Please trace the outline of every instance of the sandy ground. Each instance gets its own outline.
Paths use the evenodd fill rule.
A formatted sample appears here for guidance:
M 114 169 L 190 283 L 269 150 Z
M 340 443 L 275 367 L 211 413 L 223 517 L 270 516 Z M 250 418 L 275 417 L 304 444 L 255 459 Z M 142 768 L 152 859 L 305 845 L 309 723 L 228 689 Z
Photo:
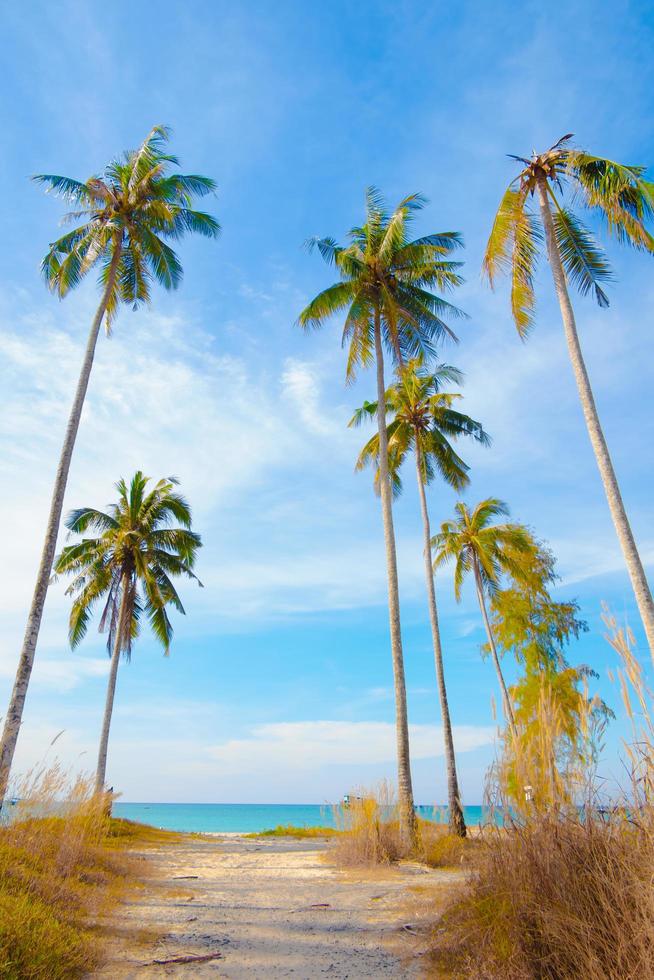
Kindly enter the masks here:
M 421 946 L 439 894 L 462 878 L 462 872 L 432 870 L 413 863 L 379 871 L 339 871 L 329 861 L 326 841 L 216 836 L 211 839 L 190 838 L 143 852 L 145 886 L 119 908 L 111 926 L 114 933 L 106 964 L 92 976 L 106 980 L 165 977 L 228 978 L 235 980 L 291 977 L 297 980 L 360 978 L 410 978 L 423 976 Z M 199 956 L 221 953 L 214 961 L 159 965 L 152 961 L 184 956 Z

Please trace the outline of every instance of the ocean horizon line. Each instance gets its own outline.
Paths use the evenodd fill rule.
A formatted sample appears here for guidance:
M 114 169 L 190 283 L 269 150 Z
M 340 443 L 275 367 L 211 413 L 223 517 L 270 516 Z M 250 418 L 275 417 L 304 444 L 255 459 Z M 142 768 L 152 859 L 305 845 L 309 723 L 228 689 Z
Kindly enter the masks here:
M 170 800 L 166 801 L 148 800 L 127 800 L 120 799 L 116 802 L 127 805 L 135 805 L 142 806 L 146 805 L 167 806 L 223 806 L 246 807 L 251 806 L 274 807 L 290 807 L 339 806 L 344 800 L 335 801 L 311 802 L 272 802 L 268 801 L 258 802 L 233 802 L 211 801 L 181 801 Z M 448 803 L 420 803 L 416 802 L 415 806 L 422 809 L 430 807 L 448 809 Z M 465 806 L 486 808 L 484 803 L 472 803 Z
M 302 804 L 298 803 L 273 804 L 255 803 L 238 804 L 234 803 L 191 803 L 142 801 L 138 802 L 118 801 L 113 804 L 112 811 L 114 816 L 178 832 L 220 833 L 258 833 L 281 826 L 322 827 L 336 828 L 339 823 L 339 803 Z M 439 823 L 447 823 L 447 805 L 423 804 L 415 806 L 418 814 L 424 819 Z M 465 819 L 471 825 L 479 824 L 486 818 L 487 810 L 481 804 L 464 806 Z

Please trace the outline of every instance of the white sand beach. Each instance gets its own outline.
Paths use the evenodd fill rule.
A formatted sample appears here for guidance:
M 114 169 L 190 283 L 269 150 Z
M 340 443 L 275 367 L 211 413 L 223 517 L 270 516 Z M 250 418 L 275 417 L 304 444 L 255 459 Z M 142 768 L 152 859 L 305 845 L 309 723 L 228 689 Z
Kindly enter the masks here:
M 440 897 L 463 879 L 463 872 L 434 870 L 409 861 L 392 868 L 340 870 L 330 862 L 326 840 L 225 836 L 189 838 L 138 853 L 146 885 L 116 909 L 111 923 L 114 934 L 107 963 L 92 976 L 104 980 L 165 977 L 223 977 L 232 980 L 291 977 L 302 980 L 327 976 L 336 980 L 348 978 L 408 978 L 422 976 L 422 946 Z

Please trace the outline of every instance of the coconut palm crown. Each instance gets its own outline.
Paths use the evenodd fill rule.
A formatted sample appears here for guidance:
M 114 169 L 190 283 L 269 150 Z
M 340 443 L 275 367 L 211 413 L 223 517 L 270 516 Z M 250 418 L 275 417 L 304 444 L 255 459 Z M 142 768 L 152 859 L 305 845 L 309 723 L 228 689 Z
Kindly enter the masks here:
M 456 232 L 436 233 L 410 240 L 409 230 L 415 215 L 425 207 L 426 199 L 420 194 L 408 195 L 390 214 L 378 189 L 371 187 L 366 192 L 366 220 L 363 226 L 353 228 L 349 233 L 349 244 L 341 247 L 331 238 L 312 238 L 307 244 L 310 249 L 317 248 L 323 258 L 339 272 L 340 280 L 318 294 L 301 313 L 298 322 L 303 328 L 320 327 L 326 319 L 340 312 L 346 313 L 341 341 L 348 349 L 346 376 L 352 382 L 358 368 L 370 366 L 375 356 L 374 331 L 375 313 L 379 316 L 384 346 L 398 364 L 417 355 L 434 356 L 436 342 L 448 337 L 456 340 L 455 334 L 444 318 L 458 318 L 466 315 L 431 290 L 448 290 L 463 282 L 458 271 L 461 264 L 447 257 L 462 245 L 462 237 Z
M 209 177 L 171 172 L 178 164 L 177 158 L 165 151 L 171 130 L 160 125 L 153 128 L 140 147 L 110 162 L 102 174 L 82 182 L 68 177 L 46 174 L 35 175 L 33 179 L 76 207 L 64 217 L 64 222 L 83 222 L 52 243 L 42 263 L 42 272 L 51 289 L 62 298 L 95 267 L 99 267 L 99 282 L 104 287 L 112 276 L 115 284 L 108 297 L 105 322 L 108 330 L 121 302 L 135 306 L 149 301 L 153 279 L 169 290 L 176 288 L 182 279 L 182 266 L 176 254 L 165 239 L 178 240 L 188 232 L 216 238 L 221 226 L 210 214 L 192 209 L 193 198 L 205 196 L 216 190 L 216 183 Z
M 442 391 L 444 383 L 460 384 L 464 378 L 461 371 L 447 364 L 439 364 L 431 371 L 424 368 L 421 358 L 414 358 L 396 372 L 397 381 L 386 390 L 386 413 L 390 420 L 387 426 L 389 464 L 395 496 L 402 492 L 401 466 L 411 451 L 417 452 L 423 483 L 430 484 L 437 474 L 450 486 L 459 491 L 469 484 L 468 466 L 455 450 L 452 441 L 462 436 L 470 436 L 485 446 L 490 445 L 490 438 L 481 424 L 454 407 L 462 394 Z M 376 432 L 363 447 L 355 465 L 358 472 L 368 465 L 375 465 L 375 489 L 379 493 L 379 436 Z M 375 418 L 377 411 L 377 402 L 365 401 L 349 422 L 350 427 L 357 426 Z
M 602 286 L 613 278 L 605 253 L 575 211 L 577 205 L 602 219 L 609 233 L 621 243 L 654 253 L 654 239 L 645 224 L 654 217 L 654 184 L 643 179 L 647 168 L 620 164 L 574 148 L 570 144 L 573 135 L 568 133 L 542 154 L 534 152 L 530 158 L 509 155 L 523 167 L 509 185 L 501 201 L 488 242 L 483 265 L 490 282 L 494 286 L 500 274 L 508 274 L 511 281 L 511 304 L 514 321 L 520 335 L 524 337 L 534 324 L 534 276 L 539 250 L 544 238 L 540 217 L 529 205 L 541 183 L 551 205 L 555 237 L 567 278 L 584 296 L 592 291 L 599 306 L 606 307 L 610 303 Z
M 138 471 L 128 486 L 122 478 L 116 485 L 120 499 L 105 512 L 86 507 L 71 512 L 64 523 L 71 533 L 84 535 L 91 531 L 97 534 L 65 547 L 55 561 L 55 575 L 74 575 L 65 593 L 74 598 L 69 621 L 69 640 L 73 649 L 85 637 L 96 603 L 103 602 L 99 630 L 108 634 L 108 650 L 111 655 L 116 643 L 126 659 L 130 657 L 133 640 L 139 635 L 143 614 L 147 619 L 154 635 L 168 654 L 173 631 L 166 610 L 171 605 L 183 615 L 184 608 L 171 579 L 181 576 L 198 580 L 193 570 L 197 551 L 201 546 L 200 536 L 191 530 L 191 512 L 186 500 L 175 491 L 176 478 L 161 479 L 148 491 L 149 478 Z M 119 613 L 123 597 L 127 605 L 127 614 L 121 624 Z M 181 527 L 170 527 L 174 519 Z
M 460 602 L 462 585 L 468 572 L 478 570 L 483 590 L 491 595 L 498 589 L 503 575 L 508 574 L 514 581 L 523 581 L 528 572 L 523 559 L 533 553 L 533 539 L 524 526 L 509 522 L 495 523 L 495 518 L 509 515 L 509 509 L 503 501 L 492 497 L 481 501 L 471 512 L 461 500 L 455 506 L 456 518 L 442 523 L 440 532 L 432 538 L 435 569 L 452 560 L 455 562 L 454 579 L 455 598 Z
M 471 512 L 462 501 L 456 504 L 456 519 L 442 523 L 440 532 L 433 537 L 431 543 L 434 550 L 434 569 L 452 560 L 455 564 L 454 575 L 455 598 L 460 602 L 462 585 L 467 573 L 472 572 L 475 583 L 478 601 L 487 636 L 488 643 L 501 690 L 505 715 L 513 736 L 517 738 L 517 729 L 513 708 L 501 667 L 496 644 L 486 605 L 486 595 L 492 596 L 498 591 L 502 577 L 507 576 L 516 583 L 534 584 L 534 574 L 531 566 L 536 547 L 533 537 L 524 526 L 507 522 L 495 523 L 497 517 L 509 516 L 508 506 L 496 498 L 488 498 L 479 503 Z

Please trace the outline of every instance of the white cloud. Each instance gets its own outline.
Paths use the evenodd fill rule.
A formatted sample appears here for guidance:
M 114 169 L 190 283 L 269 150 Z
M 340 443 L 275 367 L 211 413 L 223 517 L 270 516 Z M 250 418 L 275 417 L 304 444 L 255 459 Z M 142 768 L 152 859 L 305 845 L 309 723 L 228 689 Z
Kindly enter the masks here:
M 340 765 L 367 765 L 392 762 L 396 749 L 394 725 L 387 722 L 361 721 L 363 722 L 323 720 L 316 721 L 271 723 L 254 727 L 247 738 L 233 739 L 208 750 L 220 774 L 270 774 L 276 771 L 300 770 Z M 441 726 L 425 725 L 410 725 L 411 754 L 414 760 L 443 756 L 443 739 Z M 461 726 L 454 728 L 454 739 L 459 754 L 492 744 L 496 730 L 489 727 Z
M 43 686 L 53 691 L 64 692 L 72 690 L 86 679 L 105 676 L 109 669 L 109 658 L 102 659 L 87 657 L 60 658 L 40 656 L 36 659 L 31 679 L 31 683 L 37 686 Z M 4 656 L 0 655 L 0 677 L 13 680 L 15 668 L 16 649 L 8 650 Z
M 315 364 L 295 358 L 288 358 L 285 362 L 281 380 L 284 397 L 308 431 L 318 436 L 326 436 L 343 433 L 348 418 L 336 418 L 333 407 L 328 410 L 320 403 L 321 388 L 319 371 Z
M 239 737 L 230 737 L 230 708 L 215 702 L 182 700 L 177 701 L 157 700 L 145 703 L 116 703 L 110 740 L 108 778 L 126 800 L 183 800 L 199 802 L 300 802 L 337 800 L 355 785 L 375 785 L 381 778 L 395 779 L 396 770 L 395 728 L 391 722 L 326 720 L 280 722 L 249 725 Z M 18 745 L 15 769 L 17 778 L 33 769 L 58 760 L 67 772 L 92 771 L 95 763 L 102 705 L 99 691 L 92 705 L 79 706 L 65 700 L 30 717 Z M 437 725 L 418 724 L 410 726 L 411 753 L 417 799 L 446 799 L 442 729 Z M 491 754 L 496 732 L 492 726 L 454 726 L 454 739 L 458 757 L 481 750 L 484 760 Z M 216 729 L 222 732 L 221 740 L 216 740 Z
M 561 564 L 565 571 L 561 583 L 562 587 L 576 584 L 599 576 L 624 572 L 624 559 L 616 537 L 605 541 L 599 541 L 590 537 L 583 541 L 563 539 L 553 539 L 550 543 Z M 640 555 L 645 566 L 654 565 L 654 546 L 648 541 L 643 541 L 640 547 Z

